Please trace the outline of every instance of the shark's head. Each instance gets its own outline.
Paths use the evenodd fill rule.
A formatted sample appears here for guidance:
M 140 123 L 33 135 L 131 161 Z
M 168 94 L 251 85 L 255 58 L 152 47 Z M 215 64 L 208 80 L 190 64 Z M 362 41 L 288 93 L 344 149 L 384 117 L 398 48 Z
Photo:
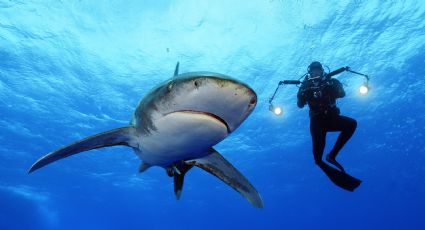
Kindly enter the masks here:
M 155 130 L 154 120 L 173 113 L 180 113 L 182 112 L 203 114 L 214 118 L 221 122 L 226 126 L 228 133 L 233 132 L 247 117 L 252 112 L 256 105 L 257 101 L 257 95 L 249 86 L 237 80 L 225 75 L 209 72 L 194 72 L 179 75 L 160 85 L 151 91 L 141 102 L 135 113 L 132 123 L 138 128 L 148 131 Z

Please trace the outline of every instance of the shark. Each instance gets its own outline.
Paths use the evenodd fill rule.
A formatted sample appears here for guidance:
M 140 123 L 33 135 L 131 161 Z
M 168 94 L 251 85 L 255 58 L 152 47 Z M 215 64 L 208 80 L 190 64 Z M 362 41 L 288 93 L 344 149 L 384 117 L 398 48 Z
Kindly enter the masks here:
M 96 134 L 70 144 L 44 155 L 31 166 L 28 173 L 32 172 L 56 161 L 85 151 L 112 146 L 127 146 L 133 149 L 135 153 L 141 160 L 139 172 L 144 172 L 151 167 L 155 166 L 164 168 L 168 176 L 173 177 L 174 183 L 174 191 L 176 198 L 180 199 L 186 173 L 194 167 L 202 169 L 218 178 L 245 197 L 254 207 L 263 208 L 263 202 L 259 193 L 243 174 L 221 155 L 214 147 L 238 128 L 254 109 L 257 103 L 257 96 L 254 90 L 246 84 L 234 78 L 223 74 L 211 72 L 191 72 L 179 74 L 179 63 L 177 63 L 173 77 L 155 87 L 143 97 L 135 110 L 129 125 Z

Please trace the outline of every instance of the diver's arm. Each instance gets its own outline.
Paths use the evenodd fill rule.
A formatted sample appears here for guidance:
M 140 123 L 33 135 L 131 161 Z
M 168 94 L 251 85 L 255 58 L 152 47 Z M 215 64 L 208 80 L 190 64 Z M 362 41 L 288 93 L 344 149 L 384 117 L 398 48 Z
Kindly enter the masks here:
M 339 81 L 336 79 L 331 79 L 333 87 L 332 86 L 334 95 L 337 98 L 343 98 L 345 96 L 345 92 L 343 88 L 343 86 L 340 81 Z
M 297 95 L 297 105 L 299 108 L 303 108 L 307 102 L 306 99 L 306 94 L 304 84 L 299 88 Z

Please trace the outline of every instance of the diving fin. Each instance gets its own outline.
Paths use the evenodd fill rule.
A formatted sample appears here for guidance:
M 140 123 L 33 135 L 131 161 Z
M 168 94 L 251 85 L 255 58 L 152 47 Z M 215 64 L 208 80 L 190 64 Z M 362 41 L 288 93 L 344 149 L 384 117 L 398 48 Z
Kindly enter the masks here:
M 339 169 L 340 171 L 345 173 L 345 170 L 342 165 L 338 162 L 337 162 L 335 158 L 330 157 L 329 153 L 326 157 L 326 161 Z
M 210 150 L 210 154 L 204 157 L 196 159 L 184 161 L 188 164 L 196 166 L 204 170 L 217 177 L 224 182 L 230 186 L 242 195 L 254 206 L 258 208 L 263 208 L 263 202 L 260 195 L 257 191 L 245 177 L 232 165 L 218 153 L 215 149 L 211 148 Z
M 360 185 L 362 181 L 344 172 L 342 172 L 330 166 L 323 162 L 322 162 L 317 165 L 322 169 L 322 170 L 334 184 L 348 191 L 353 191 Z
M 134 127 L 129 126 L 115 129 L 94 135 L 81 140 L 69 145 L 63 147 L 59 149 L 49 153 L 39 159 L 33 164 L 29 170 L 29 174 L 30 173 L 53 162 L 67 157 L 81 152 L 104 147 L 120 145 L 135 147 L 138 146 L 135 139 L 136 135 L 136 131 Z

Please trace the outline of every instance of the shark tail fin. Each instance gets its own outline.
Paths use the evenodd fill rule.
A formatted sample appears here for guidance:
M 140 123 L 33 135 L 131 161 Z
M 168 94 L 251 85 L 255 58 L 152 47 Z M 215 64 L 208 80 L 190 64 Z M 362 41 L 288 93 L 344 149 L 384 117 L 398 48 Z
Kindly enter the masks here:
M 196 159 L 190 160 L 185 161 L 186 164 L 196 166 L 202 169 L 215 176 L 227 184 L 238 192 L 243 196 L 254 206 L 258 208 L 263 208 L 263 202 L 260 195 L 257 191 L 247 179 L 229 162 L 219 153 L 215 149 L 211 148 L 210 150 L 210 154 L 204 157 Z
M 135 147 L 137 145 L 135 139 L 136 135 L 136 131 L 134 127 L 130 126 L 115 129 L 94 135 L 81 140 L 69 145 L 63 147 L 59 149 L 49 153 L 36 161 L 31 167 L 28 172 L 30 173 L 53 162 L 81 152 L 104 147 L 120 145 Z

